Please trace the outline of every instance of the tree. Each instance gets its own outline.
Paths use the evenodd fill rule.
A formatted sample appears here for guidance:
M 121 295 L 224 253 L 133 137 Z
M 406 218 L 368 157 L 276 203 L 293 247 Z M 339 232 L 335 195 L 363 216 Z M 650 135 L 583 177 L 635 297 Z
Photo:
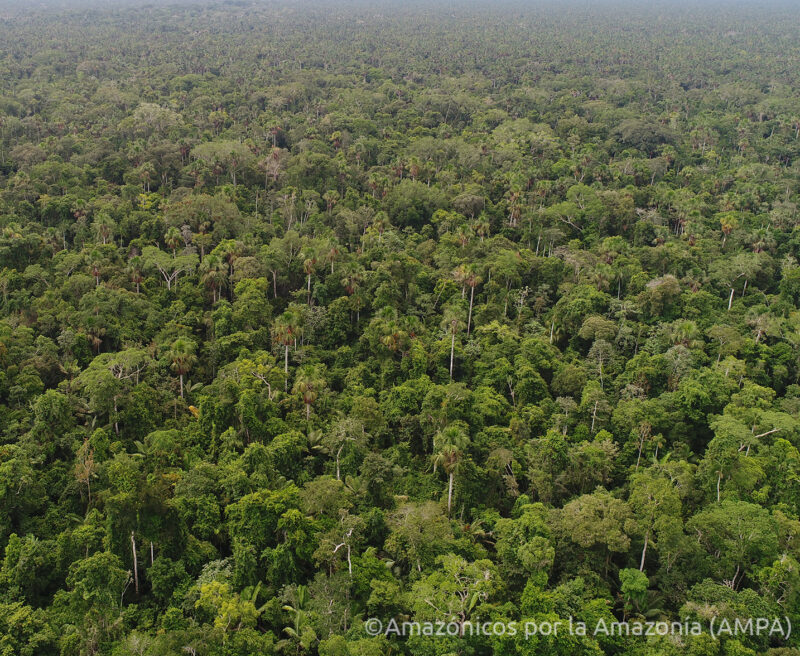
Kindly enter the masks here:
M 326 382 L 324 378 L 325 371 L 323 366 L 319 365 L 305 365 L 298 370 L 295 379 L 292 392 L 300 396 L 305 406 L 306 414 L 306 422 L 310 421 L 310 417 L 311 407 L 317 399 L 321 390 L 324 389 Z
M 258 351 L 251 356 L 237 361 L 237 369 L 242 377 L 252 376 L 252 378 L 266 386 L 268 393 L 268 398 L 271 402 L 275 397 L 277 393 L 273 387 L 276 383 L 276 373 L 279 378 L 280 374 L 275 361 L 275 357 L 271 354 L 263 351 Z
M 588 360 L 595 364 L 602 388 L 604 385 L 604 375 L 615 354 L 613 346 L 611 343 L 603 339 L 598 339 L 593 342 L 588 354 Z
M 192 155 L 206 164 L 216 172 L 226 170 L 230 176 L 234 189 L 237 185 L 237 173 L 251 165 L 254 160 L 252 152 L 246 145 L 235 141 L 225 140 L 221 141 L 201 143 L 192 150 Z
M 620 583 L 620 590 L 622 594 L 624 602 L 625 616 L 636 610 L 640 615 L 644 609 L 649 583 L 648 577 L 641 570 L 629 569 L 621 569 L 619 573 Z
M 644 571 L 648 546 L 654 542 L 654 535 L 667 532 L 673 527 L 681 524 L 681 502 L 672 482 L 651 469 L 635 474 L 631 481 L 631 489 L 628 501 L 639 525 L 639 529 L 643 535 L 643 544 L 638 571 Z
M 144 272 L 146 265 L 144 259 L 140 256 L 134 256 L 129 260 L 128 267 L 128 271 L 131 281 L 135 286 L 137 295 L 140 293 L 140 285 L 144 278 Z
M 194 604 L 194 608 L 213 617 L 213 626 L 225 632 L 238 632 L 248 628 L 254 628 L 260 615 L 266 607 L 257 608 L 254 602 L 258 595 L 260 582 L 255 589 L 249 588 L 239 593 L 233 592 L 229 583 L 214 580 L 207 583 L 200 583 L 198 597 Z
M 297 586 L 293 594 L 293 600 L 281 608 L 288 613 L 292 623 L 282 630 L 288 636 L 289 644 L 294 644 L 297 654 L 310 651 L 313 643 L 317 641 L 317 636 L 309 621 L 306 608 L 309 600 L 306 586 Z M 281 648 L 281 642 L 277 646 Z
M 715 434 L 707 447 L 706 452 L 698 470 L 699 478 L 715 491 L 716 502 L 720 504 L 722 493 L 722 480 L 732 480 L 749 490 L 762 474 L 758 461 L 750 455 L 751 448 L 758 443 L 752 430 L 732 416 L 727 413 L 710 424 Z
M 800 254 L 800 114 L 797 109 L 800 7 L 702 8 L 676 13 L 640 6 L 591 11 L 495 4 L 478 13 L 404 4 L 374 12 L 236 1 L 224 11 L 182 3 L 40 11 L 19 2 L 3 14 L 0 110 L 0 656 L 247 656 L 254 654 L 377 656 L 394 651 L 424 655 L 748 656 L 800 647 L 800 635 L 644 636 L 575 632 L 567 621 L 695 620 L 796 616 L 800 595 Z M 465 635 L 364 638 L 359 620 L 371 615 L 389 622 L 455 621 Z M 558 635 L 528 635 L 526 622 L 560 621 Z M 485 635 L 486 622 L 517 622 L 518 635 Z
M 469 270 L 465 278 L 465 283 L 470 289 L 469 308 L 467 326 L 467 334 L 469 337 L 471 330 L 475 288 L 482 282 L 481 278 L 475 274 L 474 270 Z
M 430 187 L 419 181 L 404 179 L 390 190 L 385 199 L 388 214 L 393 223 L 401 227 L 410 226 L 419 229 L 425 221 L 428 221 L 436 209 L 442 208 L 445 204 L 445 198 L 439 190 Z
M 180 397 L 184 399 L 184 376 L 189 373 L 196 362 L 197 358 L 195 354 L 196 346 L 195 342 L 187 338 L 182 337 L 175 340 L 170 347 L 167 355 L 171 363 L 171 368 L 178 374 L 180 383 Z
M 606 490 L 599 488 L 592 494 L 583 495 L 565 505 L 560 513 L 560 525 L 566 537 L 584 548 L 589 548 L 602 544 L 608 552 L 626 552 L 630 545 L 630 538 L 627 531 L 631 514 L 628 504 L 621 500 L 615 498 Z
M 177 198 L 165 207 L 165 217 L 168 225 L 181 229 L 187 225 L 193 234 L 192 241 L 195 246 L 200 249 L 200 260 L 204 259 L 206 251 L 214 244 L 233 236 L 241 225 L 241 215 L 237 207 L 228 196 L 223 194 L 211 195 L 203 193 L 199 193 Z
M 75 475 L 78 482 L 86 485 L 87 491 L 87 515 L 91 504 L 91 479 L 97 475 L 97 466 L 94 456 L 94 451 L 88 439 L 85 439 L 77 454 L 75 466 Z
M 526 576 L 544 586 L 555 559 L 555 550 L 552 542 L 547 509 L 541 504 L 520 505 L 515 518 L 502 518 L 496 523 L 494 533 L 497 537 L 496 548 L 504 568 L 508 585 L 513 585 L 516 580 L 521 580 Z
M 145 265 L 152 269 L 157 270 L 164 280 L 168 290 L 172 290 L 172 284 L 176 282 L 180 274 L 193 272 L 198 262 L 197 254 L 189 254 L 171 257 L 156 247 L 152 246 L 146 246 L 143 250 L 142 257 Z
M 473 613 L 479 616 L 481 607 L 497 592 L 501 585 L 494 565 L 488 558 L 471 562 L 454 554 L 447 554 L 437 558 L 438 571 L 416 582 L 412 590 L 415 614 L 420 621 L 427 621 L 448 623 L 455 622 L 459 627 L 459 636 L 464 636 L 464 626 Z
M 449 521 L 442 514 L 440 506 L 432 501 L 419 504 L 409 502 L 401 506 L 389 517 L 388 524 L 391 531 L 385 542 L 386 551 L 393 556 L 395 561 L 421 572 L 424 563 L 426 567 L 434 562 L 436 555 L 445 552 L 448 540 L 452 539 L 452 532 Z
M 99 240 L 105 245 L 112 239 L 114 231 L 116 227 L 115 223 L 108 213 L 104 212 L 99 212 L 95 218 L 93 224 L 93 228 Z
M 94 358 L 90 364 L 76 379 L 76 387 L 86 392 L 89 411 L 96 416 L 105 415 L 110 423 L 114 425 L 115 432 L 119 432 L 118 423 L 118 402 L 123 394 L 124 388 L 123 376 L 119 375 L 119 371 L 115 356 L 111 354 L 103 354 Z
M 359 517 L 351 514 L 346 510 L 341 510 L 338 524 L 328 532 L 326 536 L 321 539 L 315 555 L 319 560 L 326 561 L 332 564 L 335 559 L 341 555 L 347 560 L 348 574 L 352 580 L 353 573 L 352 550 L 361 542 L 365 528 L 365 522 Z
M 311 302 L 311 282 L 312 274 L 315 272 L 316 258 L 312 256 L 306 258 L 303 262 L 303 270 L 306 275 L 307 279 L 307 302 L 310 306 Z
M 462 422 L 453 422 L 436 434 L 433 447 L 434 451 L 433 459 L 434 473 L 437 466 L 441 466 L 448 478 L 447 495 L 447 511 L 449 516 L 451 512 L 455 474 L 469 444 L 469 438 L 466 427 Z
M 288 377 L 289 347 L 294 344 L 301 333 L 302 327 L 301 321 L 299 313 L 290 311 L 286 311 L 274 320 L 272 328 L 272 337 L 274 342 L 283 345 L 284 349 L 284 360 L 285 390 L 288 389 Z
M 721 503 L 711 506 L 695 515 L 688 524 L 688 528 L 695 535 L 698 542 L 707 552 L 707 561 L 710 569 L 721 583 L 735 590 L 741 585 L 743 578 L 753 571 L 754 567 L 773 562 L 777 554 L 777 537 L 774 521 L 770 516 L 769 512 L 757 505 L 742 501 L 723 500 Z
M 228 279 L 227 266 L 220 259 L 217 255 L 210 254 L 200 263 L 201 280 L 212 292 L 212 302 L 215 303 L 221 298 L 221 291 L 227 284 Z
M 118 618 L 121 613 L 125 592 L 131 581 L 131 574 L 123 568 L 122 563 L 116 555 L 108 552 L 99 552 L 71 565 L 66 581 L 69 592 L 64 595 L 75 623 L 78 627 L 87 653 L 96 653 L 98 644 L 110 634 L 118 630 Z
M 450 337 L 450 349 L 449 372 L 450 379 L 452 380 L 453 376 L 454 358 L 455 340 L 456 334 L 463 325 L 460 317 L 460 313 L 454 310 L 447 310 L 442 321 L 442 326 L 446 332 Z
M 729 289 L 727 309 L 731 310 L 736 287 L 738 281 L 743 279 L 742 288 L 742 294 L 745 293 L 749 279 L 755 275 L 759 269 L 759 255 L 754 253 L 739 253 L 731 258 L 724 260 L 719 260 L 715 265 L 714 276 L 724 288 Z
M 183 241 L 180 231 L 175 226 L 171 226 L 167 231 L 167 232 L 164 236 L 165 243 L 172 253 L 174 259 L 175 258 L 177 249 Z
M 334 455 L 337 481 L 341 479 L 340 472 L 340 459 L 346 448 L 351 447 L 360 449 L 364 447 L 369 436 L 367 435 L 363 423 L 357 419 L 350 417 L 342 417 L 332 425 L 323 438 L 323 446 L 329 454 Z

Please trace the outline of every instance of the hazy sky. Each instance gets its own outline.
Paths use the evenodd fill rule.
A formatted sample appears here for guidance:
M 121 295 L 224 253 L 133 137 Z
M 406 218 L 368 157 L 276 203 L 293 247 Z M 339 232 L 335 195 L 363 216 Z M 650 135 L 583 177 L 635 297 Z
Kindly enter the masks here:
M 240 6 L 250 4 L 308 4 L 316 6 L 325 5 L 353 5 L 362 4 L 370 6 L 382 5 L 391 6 L 433 6 L 483 5 L 488 6 L 502 4 L 521 6 L 569 5 L 573 7 L 584 6 L 588 7 L 629 5 L 643 7 L 667 7 L 672 6 L 684 8 L 696 7 L 707 8 L 712 5 L 749 7 L 760 6 L 800 7 L 800 0 L 760 0 L 756 2 L 748 0 L 500 0 L 0 0 L 0 7 L 20 11 L 28 9 L 89 7 L 105 8 L 123 6 L 164 6 L 180 4 L 234 4 Z
M 30 14 L 50 14 L 65 10 L 74 11 L 128 9 L 136 7 L 159 7 L 182 5 L 213 5 L 218 7 L 228 4 L 241 8 L 250 5 L 270 6 L 291 5 L 300 8 L 304 6 L 316 8 L 327 6 L 353 10 L 362 7 L 366 10 L 375 10 L 388 14 L 398 9 L 458 12 L 459 8 L 481 9 L 501 6 L 518 10 L 552 8 L 554 14 L 564 10 L 572 12 L 586 10 L 592 15 L 605 9 L 623 14 L 627 11 L 661 15 L 678 12 L 682 15 L 691 14 L 694 9 L 700 10 L 707 15 L 710 9 L 717 7 L 725 14 L 772 11 L 800 15 L 800 0 L 693 0 L 0 0 L 0 23 Z

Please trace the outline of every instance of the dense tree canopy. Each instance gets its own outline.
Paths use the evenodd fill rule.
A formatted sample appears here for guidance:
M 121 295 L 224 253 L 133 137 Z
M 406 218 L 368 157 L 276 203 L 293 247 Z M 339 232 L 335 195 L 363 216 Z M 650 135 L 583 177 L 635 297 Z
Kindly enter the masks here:
M 797 7 L 586 5 L 319 5 L 245 2 L 3 8 L 0 45 L 0 654 L 150 656 L 541 654 L 798 655 L 797 636 L 622 636 L 367 636 L 362 621 L 536 621 L 787 617 L 800 627 L 800 51 Z

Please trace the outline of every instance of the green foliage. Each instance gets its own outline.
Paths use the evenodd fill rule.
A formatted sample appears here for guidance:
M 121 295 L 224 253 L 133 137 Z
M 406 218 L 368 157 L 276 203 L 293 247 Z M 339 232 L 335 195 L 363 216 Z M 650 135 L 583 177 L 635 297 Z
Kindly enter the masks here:
M 0 388 L 0 656 L 245 656 L 265 654 L 304 656 L 598 654 L 665 656 L 795 653 L 799 636 L 535 636 L 365 636 L 363 619 L 468 622 L 664 620 L 781 616 L 800 624 L 800 264 L 800 150 L 798 10 L 791 6 L 603 6 L 603 12 L 546 4 L 336 6 L 242 1 L 82 7 L 80 11 L 7 3 L 0 26 Z

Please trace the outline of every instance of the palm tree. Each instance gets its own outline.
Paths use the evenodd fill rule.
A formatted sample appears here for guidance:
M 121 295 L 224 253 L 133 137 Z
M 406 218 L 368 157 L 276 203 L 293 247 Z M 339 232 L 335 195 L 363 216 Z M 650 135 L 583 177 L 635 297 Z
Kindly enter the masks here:
M 91 314 L 85 318 L 85 332 L 91 343 L 95 353 L 99 353 L 99 350 L 102 344 L 103 337 L 106 333 L 106 327 L 104 319 L 102 317 L 95 314 Z
M 480 238 L 481 243 L 483 243 L 485 237 L 489 235 L 490 231 L 490 225 L 488 219 L 485 215 L 481 214 L 479 217 L 472 222 L 472 226 L 473 230 Z
M 0 271 L 0 292 L 4 304 L 8 303 L 8 296 L 13 281 L 16 277 L 16 270 L 3 267 Z
M 296 654 L 300 655 L 304 642 L 317 637 L 309 623 L 307 608 L 309 597 L 306 586 L 297 586 L 295 595 L 294 603 L 285 605 L 281 608 L 292 616 L 292 621 L 291 626 L 284 627 L 283 631 L 289 637 L 289 641 L 280 640 L 276 646 L 281 650 L 293 642 L 296 647 Z
M 724 248 L 727 239 L 737 226 L 738 223 L 736 217 L 731 212 L 727 212 L 720 217 L 721 229 L 723 233 L 722 247 Z
M 111 217 L 106 212 L 102 212 L 98 214 L 93 223 L 93 227 L 97 236 L 102 242 L 103 245 L 107 244 L 109 238 L 112 236 L 115 225 Z
M 458 329 L 464 326 L 458 313 L 453 310 L 446 311 L 442 322 L 442 326 L 446 332 L 450 334 L 451 339 L 450 360 L 449 369 L 450 379 L 452 380 L 453 376 L 454 362 L 454 355 L 455 337 Z
M 243 244 L 241 242 L 233 240 L 223 240 L 212 252 L 228 265 L 229 275 L 233 275 L 236 260 L 242 255 Z
M 455 268 L 452 274 L 453 278 L 457 284 L 461 287 L 461 298 L 464 299 L 466 292 L 466 279 L 468 275 L 468 267 L 462 264 Z
M 416 180 L 419 176 L 422 171 L 423 165 L 420 159 L 415 156 L 411 156 L 408 161 L 407 166 L 408 171 L 410 176 L 412 180 Z
M 140 294 L 140 284 L 143 279 L 144 261 L 141 256 L 134 256 L 129 260 L 128 269 L 131 282 L 135 285 L 137 294 Z
M 95 280 L 96 286 L 99 286 L 101 268 L 103 264 L 103 258 L 101 253 L 95 249 L 89 255 L 89 264 L 91 271 L 91 273 Z
M 339 201 L 340 197 L 338 192 L 334 190 L 328 190 L 323 195 L 323 199 L 326 203 L 326 209 L 329 215 L 331 213 L 332 209 L 337 203 Z
M 11 240 L 17 240 L 22 238 L 22 234 L 20 224 L 15 222 L 13 222 L 3 228 L 2 234 L 5 238 Z
M 474 302 L 474 295 L 475 287 L 481 282 L 481 278 L 476 274 L 474 270 L 470 267 L 466 278 L 465 279 L 466 284 L 470 287 L 470 293 L 468 317 L 467 328 L 467 335 L 469 336 L 471 328 L 471 320 Z
M 342 274 L 341 283 L 344 287 L 348 295 L 352 295 L 360 288 L 363 275 L 363 269 L 356 263 L 349 263 Z
M 693 348 L 698 346 L 702 346 L 701 334 L 695 322 L 691 320 L 677 320 L 669 328 L 669 333 L 673 344 L 684 346 L 688 348 Z
M 306 420 L 310 421 L 310 414 L 311 406 L 317 399 L 320 391 L 325 385 L 325 381 L 322 375 L 321 367 L 318 365 L 304 365 L 298 372 L 293 387 L 293 393 L 298 394 L 302 399 L 306 407 Z
M 184 377 L 191 369 L 198 359 L 195 354 L 196 346 L 195 342 L 187 338 L 180 337 L 174 341 L 169 351 L 168 356 L 171 361 L 171 368 L 179 375 L 180 385 L 180 396 L 184 399 Z
M 384 191 L 386 186 L 388 186 L 388 179 L 384 176 L 378 173 L 370 173 L 368 179 L 368 185 L 372 191 L 372 197 L 376 199 L 376 193 L 379 188 L 382 191 L 381 196 L 385 195 Z
M 608 265 L 603 263 L 599 263 L 593 267 L 587 277 L 588 281 L 594 285 L 599 292 L 607 289 L 611 280 L 614 278 L 614 270 Z
M 200 249 L 200 260 L 202 261 L 205 257 L 206 250 L 212 243 L 213 236 L 208 232 L 209 224 L 206 222 L 202 222 L 199 226 L 197 231 L 193 236 L 192 242 Z
M 334 263 L 340 253 L 339 245 L 333 240 L 329 240 L 325 254 L 325 258 L 330 264 L 330 273 L 333 274 L 334 272 Z
M 383 329 L 383 334 L 379 341 L 392 353 L 399 353 L 404 354 L 409 345 L 409 335 L 400 325 L 396 320 L 392 319 L 384 322 Z
M 387 216 L 385 212 L 378 212 L 375 216 L 370 226 L 382 236 L 390 224 Z
M 272 329 L 272 337 L 275 342 L 284 346 L 284 354 L 285 358 L 284 367 L 284 372 L 286 377 L 285 384 L 285 392 L 288 387 L 288 371 L 289 349 L 290 345 L 294 343 L 301 330 L 299 318 L 295 312 L 287 311 L 275 319 Z
M 168 229 L 168 230 L 164 237 L 165 243 L 172 252 L 174 258 L 176 255 L 176 251 L 183 240 L 180 232 L 177 227 L 173 226 Z
M 221 289 L 226 285 L 227 279 L 227 267 L 223 261 L 216 255 L 212 253 L 207 256 L 200 265 L 201 277 L 202 282 L 212 290 L 212 302 L 215 303 L 221 298 Z
M 472 236 L 470 228 L 462 225 L 457 228 L 454 233 L 454 237 L 463 250 L 467 246 Z
M 771 251 L 775 245 L 775 241 L 767 228 L 760 228 L 755 230 L 752 236 L 752 245 L 754 253 L 760 253 L 764 251 Z
M 434 471 L 441 465 L 448 477 L 448 517 L 451 513 L 454 481 L 454 477 L 464 453 L 468 447 L 469 439 L 464 422 L 457 421 L 450 424 L 434 436 L 434 453 L 433 457 Z
M 311 306 L 311 281 L 312 275 L 315 271 L 316 259 L 313 255 L 309 255 L 303 262 L 303 269 L 307 277 L 307 303 Z

